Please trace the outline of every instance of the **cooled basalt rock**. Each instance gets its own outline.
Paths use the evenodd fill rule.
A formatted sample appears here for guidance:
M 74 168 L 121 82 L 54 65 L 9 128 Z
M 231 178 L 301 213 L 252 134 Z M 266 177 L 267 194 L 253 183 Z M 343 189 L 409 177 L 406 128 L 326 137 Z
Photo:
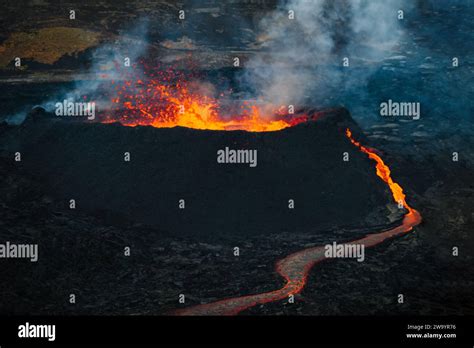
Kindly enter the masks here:
M 110 216 L 112 220 L 138 222 L 161 229 L 171 234 L 213 239 L 225 235 L 252 235 L 285 232 L 312 233 L 335 227 L 383 225 L 394 220 L 386 206 L 393 203 L 385 184 L 377 177 L 372 161 L 350 144 L 343 131 L 349 126 L 360 140 L 365 140 L 347 111 L 341 108 L 318 113 L 316 119 L 281 131 L 257 133 L 241 131 L 212 131 L 181 128 L 126 127 L 119 124 L 102 124 L 43 118 L 27 126 L 18 127 L 8 132 L 5 143 L 10 145 L 5 152 L 22 152 L 22 164 L 38 181 L 45 191 L 68 206 L 71 199 L 75 200 L 76 210 L 90 214 L 100 214 Z M 217 153 L 227 147 L 236 150 L 257 150 L 257 164 L 253 168 L 249 164 L 217 163 Z M 350 161 L 342 161 L 345 151 Z M 292 210 L 290 199 L 295 203 Z M 127 152 L 131 161 L 126 161 Z

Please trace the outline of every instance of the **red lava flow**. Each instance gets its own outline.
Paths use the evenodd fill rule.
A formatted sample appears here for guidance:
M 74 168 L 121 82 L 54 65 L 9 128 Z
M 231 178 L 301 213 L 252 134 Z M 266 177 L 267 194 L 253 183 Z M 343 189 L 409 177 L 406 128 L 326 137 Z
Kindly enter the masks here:
M 326 259 L 325 254 L 324 246 L 320 246 L 302 250 L 294 253 L 280 260 L 276 264 L 276 271 L 285 279 L 285 285 L 281 288 L 273 291 L 250 295 L 226 299 L 206 304 L 198 305 L 174 311 L 172 314 L 177 315 L 235 315 L 242 311 L 257 305 L 284 299 L 293 294 L 297 294 L 301 292 L 306 284 L 307 277 L 312 267 L 316 264 Z M 346 128 L 346 135 L 354 146 L 364 153 L 368 155 L 368 157 L 376 162 L 376 174 L 388 185 L 397 204 L 402 204 L 404 208 L 408 211 L 404 217 L 401 225 L 392 229 L 378 233 L 368 235 L 360 239 L 345 243 L 346 244 L 359 244 L 363 245 L 367 248 L 377 245 L 388 239 L 407 233 L 420 223 L 422 219 L 420 214 L 406 203 L 402 188 L 397 183 L 393 181 L 390 175 L 390 169 L 376 153 L 371 149 L 362 145 L 353 139 L 351 131 Z

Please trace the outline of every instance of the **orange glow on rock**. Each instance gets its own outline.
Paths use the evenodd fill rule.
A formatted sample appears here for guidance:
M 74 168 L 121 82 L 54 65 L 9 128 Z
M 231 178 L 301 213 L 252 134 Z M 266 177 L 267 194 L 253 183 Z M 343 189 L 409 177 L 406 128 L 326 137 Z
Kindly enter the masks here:
M 120 83 L 114 82 L 115 95 L 110 98 L 114 110 L 103 119 L 103 123 L 119 122 L 126 126 L 151 126 L 159 128 L 169 128 L 178 126 L 196 129 L 217 130 L 242 130 L 253 132 L 277 131 L 308 120 L 306 116 L 302 115 L 295 117 L 283 113 L 275 107 L 263 106 L 259 104 L 252 105 L 248 102 L 243 102 L 237 110 L 233 110 L 230 116 L 228 109 L 221 105 L 223 100 L 230 100 L 222 93 L 217 97 L 213 97 L 212 88 L 204 84 L 200 84 L 185 76 L 181 76 L 176 72 L 171 70 L 152 73 L 147 79 L 130 76 Z
M 206 304 L 199 305 L 178 310 L 170 314 L 179 315 L 235 315 L 243 311 L 256 305 L 287 299 L 289 295 L 294 295 L 300 293 L 304 288 L 306 284 L 308 275 L 313 266 L 318 263 L 326 260 L 324 246 L 318 246 L 299 251 L 289 255 L 276 263 L 276 271 L 282 276 L 285 281 L 285 285 L 277 290 L 256 294 L 226 299 Z M 412 230 L 414 226 L 418 225 L 422 219 L 420 214 L 406 203 L 402 188 L 391 179 L 389 167 L 383 161 L 374 151 L 362 145 L 353 138 L 350 129 L 346 129 L 346 135 L 354 145 L 376 162 L 376 173 L 389 187 L 396 202 L 402 202 L 404 206 L 408 211 L 400 225 L 392 229 L 377 233 L 370 234 L 361 238 L 344 244 L 358 244 L 363 245 L 366 249 L 377 245 L 388 239 L 408 233 Z
M 360 149 L 363 153 L 367 154 L 369 158 L 373 159 L 376 163 L 376 174 L 386 183 L 387 183 L 392 193 L 394 199 L 397 204 L 402 204 L 409 212 L 413 209 L 406 203 L 405 196 L 403 190 L 400 185 L 392 180 L 391 176 L 391 172 L 389 168 L 379 156 L 375 152 L 371 150 L 367 147 L 363 146 L 358 142 L 353 139 L 351 130 L 348 127 L 346 130 L 346 135 L 354 145 Z

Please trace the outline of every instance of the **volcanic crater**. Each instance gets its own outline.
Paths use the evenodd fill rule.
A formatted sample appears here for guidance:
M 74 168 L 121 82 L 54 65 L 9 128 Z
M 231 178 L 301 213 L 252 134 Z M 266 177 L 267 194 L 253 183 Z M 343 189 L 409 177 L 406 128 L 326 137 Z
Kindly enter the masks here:
M 79 211 L 113 220 L 141 223 L 173 236 L 193 237 L 203 241 L 214 241 L 226 235 L 235 236 L 272 235 L 280 232 L 317 233 L 327 228 L 355 226 L 374 227 L 392 223 L 403 216 L 403 210 L 397 209 L 386 186 L 376 175 L 373 162 L 351 144 L 344 132 L 349 127 L 360 139 L 364 139 L 362 133 L 345 108 L 324 111 L 304 110 L 315 119 L 282 130 L 271 132 L 222 131 L 199 130 L 180 127 L 170 128 L 156 128 L 149 126 L 126 127 L 116 123 L 73 122 L 59 118 L 36 118 L 2 133 L 4 151 L 21 152 L 23 167 L 47 193 L 67 206 L 73 198 Z M 218 164 L 217 151 L 226 148 L 257 150 L 258 166 Z M 294 209 L 289 208 L 289 200 L 294 201 Z M 128 152 L 130 161 L 123 159 Z M 349 160 L 343 161 L 345 154 Z

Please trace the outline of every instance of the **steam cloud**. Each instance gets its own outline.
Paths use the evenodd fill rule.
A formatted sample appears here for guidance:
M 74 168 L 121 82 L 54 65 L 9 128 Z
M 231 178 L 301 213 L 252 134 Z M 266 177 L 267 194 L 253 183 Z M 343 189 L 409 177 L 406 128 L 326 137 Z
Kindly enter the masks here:
M 84 101 L 84 97 L 88 97 L 88 101 L 94 101 L 97 105 L 99 109 L 105 109 L 109 107 L 111 103 L 110 97 L 106 94 L 113 92 L 110 81 L 114 80 L 117 81 L 124 78 L 124 70 L 127 69 L 124 65 L 124 59 L 129 58 L 131 66 L 135 64 L 139 58 L 145 55 L 148 48 L 148 39 L 147 37 L 149 21 L 147 18 L 142 18 L 130 31 L 124 31 L 116 41 L 100 46 L 92 52 L 92 64 L 84 74 L 78 74 L 73 78 L 74 83 L 72 87 L 58 91 L 56 94 L 39 105 L 49 112 L 54 112 L 55 108 L 55 104 L 64 100 L 75 102 L 80 102 Z M 29 107 L 24 110 L 8 117 L 7 122 L 11 124 L 21 124 L 25 119 L 27 115 L 27 111 L 32 108 Z M 133 70 L 134 75 L 139 78 L 142 72 L 139 65 L 128 68 Z
M 404 0 L 372 1 L 365 0 L 291 0 L 269 15 L 262 19 L 259 26 L 261 30 L 257 40 L 262 50 L 246 64 L 247 69 L 240 78 L 241 85 L 252 86 L 253 92 L 265 102 L 277 105 L 297 105 L 307 102 L 310 97 L 313 104 L 321 102 L 315 94 L 320 93 L 319 99 L 326 97 L 330 92 L 330 86 L 348 84 L 347 77 L 343 77 L 342 59 L 347 56 L 351 67 L 364 66 L 356 75 L 352 75 L 352 82 L 363 83 L 372 73 L 371 64 L 386 58 L 403 36 L 403 31 L 397 17 L 399 10 L 406 10 L 407 6 Z M 288 17 L 294 12 L 294 20 Z
M 403 10 L 405 14 L 413 16 L 412 9 L 435 9 L 444 8 L 449 4 L 462 4 L 462 0 L 425 0 L 417 2 L 405 0 L 282 0 L 277 9 L 261 19 L 258 25 L 256 45 L 260 48 L 244 65 L 243 72 L 237 77 L 241 89 L 249 93 L 246 97 L 258 99 L 271 106 L 270 111 L 274 106 L 291 105 L 297 106 L 314 105 L 325 106 L 334 105 L 334 99 L 345 91 L 357 91 L 357 98 L 362 99 L 369 79 L 380 66 L 380 62 L 392 56 L 407 37 L 403 22 L 398 19 L 398 11 Z M 147 31 L 149 23 L 146 19 L 135 25 L 133 30 L 123 32 L 116 42 L 99 47 L 93 54 L 93 62 L 86 75 L 99 76 L 107 74 L 107 79 L 85 80 L 81 74 L 76 76 L 73 88 L 61 91 L 41 105 L 51 112 L 56 102 L 66 99 L 80 101 L 83 96 L 93 97 L 99 109 L 106 109 L 111 101 L 106 95 L 101 99 L 101 94 L 110 90 L 110 80 L 123 78 L 122 72 L 115 67 L 123 65 L 123 59 L 128 56 L 132 64 L 145 54 L 148 47 Z M 196 83 L 190 87 L 206 95 L 216 96 L 216 89 L 208 83 Z M 26 115 L 25 111 L 9 117 L 11 123 L 21 123 Z M 343 57 L 349 58 L 350 69 L 343 68 Z M 140 65 L 133 68 L 136 77 L 140 77 Z M 294 14 L 294 19 L 289 19 L 290 11 Z M 104 66 L 110 67 L 104 71 Z
M 145 54 L 148 47 L 147 33 L 148 29 L 148 19 L 144 18 L 133 29 L 121 35 L 120 39 L 116 42 L 102 46 L 93 52 L 92 64 L 87 73 L 100 78 L 90 81 L 81 80 L 81 76 L 77 76 L 74 88 L 64 95 L 63 99 L 74 101 L 81 101 L 82 96 L 93 96 L 95 99 L 100 97 L 101 88 L 110 88 L 110 81 L 124 79 L 123 72 L 125 68 L 124 63 L 125 58 L 129 59 L 131 65 L 135 64 L 140 57 Z M 104 108 L 108 108 L 111 102 L 109 97 L 97 101 L 100 107 Z M 43 106 L 50 112 L 57 100 L 47 101 Z M 133 67 L 135 76 L 140 77 L 140 66 Z

